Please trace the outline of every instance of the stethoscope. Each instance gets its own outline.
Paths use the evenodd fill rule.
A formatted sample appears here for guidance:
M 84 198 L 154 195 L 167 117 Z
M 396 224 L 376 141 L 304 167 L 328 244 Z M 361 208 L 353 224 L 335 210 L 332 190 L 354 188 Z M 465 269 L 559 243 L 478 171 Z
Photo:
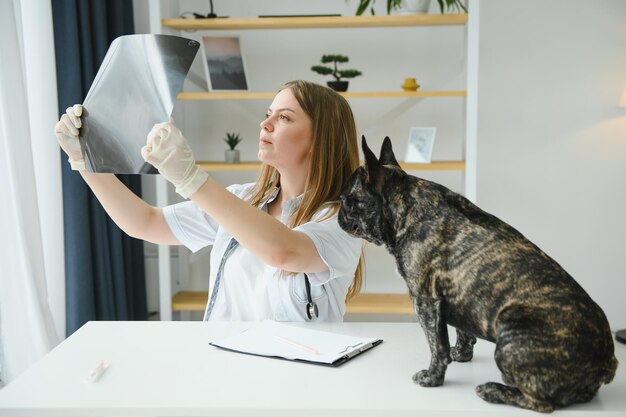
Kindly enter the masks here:
M 204 320 L 207 321 L 213 309 L 217 296 L 226 260 L 238 243 L 234 238 L 232 238 L 226 249 L 217 272 L 215 285 L 212 292 L 207 309 L 205 313 Z M 308 319 L 311 320 L 318 318 L 319 314 L 318 306 L 313 302 L 311 292 L 311 287 L 308 275 L 304 273 L 307 302 L 305 308 L 305 312 Z
M 307 299 L 306 310 L 306 314 L 309 320 L 312 320 L 314 317 L 317 318 L 319 317 L 319 311 L 317 305 L 312 301 L 310 281 L 306 273 L 304 274 L 305 282 L 305 286 Z

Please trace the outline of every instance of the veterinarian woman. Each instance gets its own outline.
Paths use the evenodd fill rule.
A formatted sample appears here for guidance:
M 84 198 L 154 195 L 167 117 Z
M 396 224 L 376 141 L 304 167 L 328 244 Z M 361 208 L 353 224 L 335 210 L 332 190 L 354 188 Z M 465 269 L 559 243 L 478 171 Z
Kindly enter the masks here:
M 342 188 L 359 164 L 355 122 L 348 102 L 331 89 L 305 81 L 292 81 L 283 86 L 275 96 L 260 127 L 258 159 L 263 163 L 257 183 L 223 187 L 197 166 L 187 140 L 172 121 L 155 125 L 147 137 L 147 144 L 141 151 L 143 158 L 157 168 L 162 176 L 174 185 L 178 194 L 191 200 L 162 208 L 150 206 L 130 191 L 112 174 L 96 174 L 86 171 L 79 142 L 82 108 L 79 104 L 69 108 L 55 127 L 56 136 L 74 170 L 78 170 L 114 222 L 130 236 L 159 244 L 183 244 L 193 252 L 212 244 L 209 299 L 203 320 L 229 320 L 254 321 L 266 319 L 281 321 L 304 321 L 312 319 L 323 321 L 341 321 L 345 312 L 345 299 L 359 292 L 361 284 L 361 241 L 350 236 L 337 225 L 338 200 Z

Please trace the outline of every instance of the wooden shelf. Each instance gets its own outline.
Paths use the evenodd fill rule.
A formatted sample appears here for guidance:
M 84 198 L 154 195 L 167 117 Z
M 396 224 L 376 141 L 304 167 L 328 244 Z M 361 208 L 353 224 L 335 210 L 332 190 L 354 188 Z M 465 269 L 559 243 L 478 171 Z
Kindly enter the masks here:
M 354 297 L 347 303 L 346 310 L 347 313 L 361 314 L 414 314 L 413 306 L 409 296 L 406 294 L 385 294 L 361 293 Z M 204 311 L 208 300 L 208 293 L 203 291 L 181 291 L 174 295 L 172 299 L 172 311 Z
M 238 163 L 230 163 L 211 161 L 198 161 L 197 164 L 203 169 L 210 172 L 225 171 L 256 171 L 260 169 L 261 163 L 257 161 L 245 161 Z
M 419 27 L 431 27 L 434 31 L 451 30 L 456 34 L 464 33 L 465 64 L 467 68 L 466 86 L 458 86 L 465 91 L 429 91 L 403 92 L 398 87 L 396 91 L 351 91 L 341 94 L 352 101 L 358 99 L 389 99 L 404 100 L 405 104 L 412 105 L 425 98 L 450 98 L 454 100 L 462 99 L 465 112 L 464 116 L 466 132 L 463 144 L 468 154 L 468 161 L 437 161 L 428 164 L 400 163 L 406 171 L 436 170 L 461 172 L 466 194 L 471 200 L 475 200 L 477 98 L 478 78 L 478 37 L 479 3 L 470 1 L 468 5 L 470 14 L 436 14 L 377 16 L 330 16 L 250 18 L 182 19 L 162 19 L 161 8 L 155 8 L 155 16 L 163 27 L 184 31 L 207 31 L 214 34 L 219 31 L 276 30 L 286 29 L 299 30 L 331 30 L 335 33 L 358 36 L 374 28 L 387 28 L 402 32 L 420 33 Z M 347 304 L 347 311 L 351 313 L 415 314 L 408 296 L 400 294 L 360 294 Z M 174 310 L 204 311 L 207 301 L 207 293 L 181 292 L 172 297 L 171 288 L 160 286 L 161 315 L 165 320 L 171 319 L 170 303 Z M 272 100 L 276 92 L 253 91 L 231 92 L 183 92 L 178 95 L 178 100 Z M 246 161 L 236 164 L 227 164 L 220 161 L 205 161 L 198 164 L 207 171 L 258 171 L 262 165 L 258 161 Z M 159 273 L 161 283 L 171 281 L 171 271 L 167 268 L 160 268 Z M 350 34 L 350 29 L 362 29 Z M 363 88 L 377 88 L 370 84 Z M 198 32 L 193 36 L 201 36 L 203 32 Z M 407 51 L 412 54 L 420 51 Z
M 365 293 L 361 293 L 349 300 L 346 306 L 346 313 L 363 314 L 415 314 L 411 299 L 408 294 L 387 294 Z
M 172 311 L 204 311 L 208 300 L 208 292 L 204 291 L 182 291 L 175 294 L 172 298 Z
M 327 16 L 293 17 L 243 18 L 188 19 L 161 19 L 162 25 L 168 27 L 179 30 L 243 30 L 266 29 L 302 29 L 325 28 L 364 28 L 387 27 L 436 26 L 461 26 L 466 25 L 468 18 L 467 14 L 419 14 L 417 15 L 366 16 Z
M 400 162 L 401 167 L 407 171 L 465 171 L 465 161 L 435 161 L 430 163 L 408 163 Z M 235 164 L 213 161 L 197 161 L 198 165 L 203 169 L 210 172 L 227 171 L 257 171 L 260 167 L 262 163 L 255 161 L 245 161 Z
M 415 92 L 393 91 L 369 92 L 342 92 L 341 95 L 348 99 L 353 98 L 423 98 L 446 97 L 466 97 L 466 91 L 460 90 L 455 90 L 451 91 L 419 91 Z M 273 99 L 277 92 L 246 92 L 183 92 L 178 94 L 177 99 L 182 100 L 244 100 Z
M 465 161 L 436 161 L 429 163 L 407 163 L 399 161 L 402 168 L 407 171 L 464 171 L 466 166 Z

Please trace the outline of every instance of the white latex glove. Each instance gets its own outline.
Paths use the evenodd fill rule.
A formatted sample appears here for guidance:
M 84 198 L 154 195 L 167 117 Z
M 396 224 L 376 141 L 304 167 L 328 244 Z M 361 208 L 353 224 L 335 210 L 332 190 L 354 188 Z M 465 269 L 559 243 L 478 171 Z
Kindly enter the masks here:
M 81 116 L 83 107 L 79 103 L 66 109 L 66 112 L 55 126 L 55 135 L 60 145 L 69 158 L 68 160 L 73 170 L 85 170 L 86 168 L 79 140 L 79 130 L 82 126 Z
M 186 199 L 197 191 L 208 179 L 208 174 L 197 166 L 191 149 L 186 139 L 181 132 L 173 123 L 172 119 L 168 122 L 155 124 L 147 137 L 147 144 L 141 150 L 143 159 L 158 169 L 159 173 L 176 187 L 176 192 Z

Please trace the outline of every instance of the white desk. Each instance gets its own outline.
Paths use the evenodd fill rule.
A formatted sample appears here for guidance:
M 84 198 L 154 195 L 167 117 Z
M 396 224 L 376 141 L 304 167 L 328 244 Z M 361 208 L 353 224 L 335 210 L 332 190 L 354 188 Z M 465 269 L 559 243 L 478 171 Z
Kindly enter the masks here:
M 246 323 L 159 322 L 89 322 L 0 392 L 0 416 L 148 416 L 286 416 L 295 417 L 318 416 L 432 416 L 539 415 L 513 407 L 486 403 L 475 395 L 474 387 L 489 380 L 500 381 L 500 376 L 492 357 L 494 345 L 484 341 L 477 342 L 473 362 L 453 363 L 449 366 L 444 386 L 435 388 L 422 388 L 411 381 L 412 374 L 428 366 L 430 355 L 420 326 L 415 323 L 368 323 L 308 324 L 314 328 L 361 336 L 382 337 L 385 343 L 337 368 L 332 368 L 239 354 L 219 349 L 206 344 L 211 340 L 234 334 L 251 325 Z M 593 402 L 559 410 L 556 416 L 626 415 L 626 345 L 616 344 L 616 353 L 622 365 L 612 383 L 602 388 Z M 100 359 L 106 359 L 111 365 L 100 380 L 91 384 L 82 381 Z

